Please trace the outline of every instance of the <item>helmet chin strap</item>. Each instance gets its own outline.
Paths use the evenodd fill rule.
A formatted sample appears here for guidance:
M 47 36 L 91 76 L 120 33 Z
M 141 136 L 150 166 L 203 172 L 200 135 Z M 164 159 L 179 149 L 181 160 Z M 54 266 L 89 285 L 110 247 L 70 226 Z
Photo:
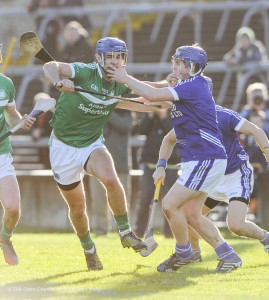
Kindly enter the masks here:
M 106 73 L 107 73 L 106 69 L 98 62 L 99 65 L 102 70 Z
M 189 74 L 191 77 L 195 76 L 199 74 L 203 71 L 203 68 L 200 68 L 196 73 L 192 73 L 193 66 L 194 66 L 193 62 L 190 62 L 190 69 Z
M 99 65 L 103 72 L 105 72 L 105 74 L 107 74 L 107 70 L 105 68 L 105 59 L 103 53 L 101 55 L 101 59 L 100 63 L 97 59 L 98 66 Z

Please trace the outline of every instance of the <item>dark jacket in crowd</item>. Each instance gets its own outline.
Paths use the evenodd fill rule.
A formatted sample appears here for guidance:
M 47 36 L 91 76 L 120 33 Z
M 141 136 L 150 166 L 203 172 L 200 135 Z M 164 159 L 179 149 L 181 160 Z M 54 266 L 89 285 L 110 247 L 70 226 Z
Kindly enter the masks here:
M 112 156 L 115 164 L 116 172 L 129 172 L 129 168 L 131 168 L 131 152 L 130 139 L 132 127 L 132 115 L 130 111 L 126 110 L 116 109 L 111 115 L 104 129 L 105 144 Z
M 142 150 L 141 157 L 139 161 L 142 163 L 152 163 L 156 164 L 158 160 L 159 155 L 159 151 L 162 141 L 164 137 L 172 128 L 172 124 L 168 113 L 167 118 L 161 119 L 157 114 L 153 113 L 146 113 L 142 118 L 140 123 L 134 126 L 133 134 L 140 134 L 146 136 L 146 140 Z M 175 164 L 180 163 L 180 157 L 176 146 L 175 146 L 172 154 L 168 161 L 169 164 Z
M 82 62 L 87 64 L 93 62 L 94 60 L 94 53 L 95 55 L 94 49 L 90 45 L 85 37 L 81 36 L 80 38 L 75 44 L 71 45 L 66 45 L 64 49 L 60 55 L 59 60 L 65 62 L 69 63 L 76 62 Z

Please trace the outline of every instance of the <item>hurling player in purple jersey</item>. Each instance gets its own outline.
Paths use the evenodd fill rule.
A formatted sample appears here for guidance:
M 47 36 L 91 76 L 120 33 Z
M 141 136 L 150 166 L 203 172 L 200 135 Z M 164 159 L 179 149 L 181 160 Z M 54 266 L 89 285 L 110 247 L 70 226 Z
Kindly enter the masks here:
M 254 177 L 253 169 L 249 162 L 249 157 L 241 145 L 238 136 L 238 132 L 248 135 L 253 136 L 256 142 L 262 150 L 267 162 L 269 161 L 269 141 L 264 131 L 253 123 L 240 116 L 237 112 L 216 105 L 219 127 L 223 136 L 223 140 L 228 159 L 227 168 L 224 176 L 221 181 L 209 194 L 202 211 L 204 215 L 208 214 L 215 206 L 222 202 L 228 203 L 227 223 L 230 231 L 240 236 L 251 238 L 259 240 L 264 247 L 265 252 L 269 253 L 269 233 L 250 221 L 246 219 L 251 194 L 253 189 Z M 199 235 L 192 230 L 189 230 L 190 241 L 196 258 L 201 260 L 201 254 L 199 244 Z
M 173 87 L 158 88 L 142 82 L 128 75 L 125 68 L 117 68 L 112 66 L 108 72 L 113 80 L 124 83 L 139 95 L 153 102 L 158 101 L 173 101 L 171 116 L 180 154 L 182 158 L 182 174 L 163 199 L 163 211 L 169 223 L 177 243 L 175 253 L 156 268 L 160 272 L 170 272 L 194 261 L 194 256 L 188 236 L 188 225 L 183 206 L 192 209 L 192 219 L 195 219 L 195 224 L 191 224 L 194 228 L 215 250 L 219 258 L 224 263 L 225 267 L 220 269 L 216 269 L 217 272 L 228 272 L 242 265 L 242 261 L 232 248 L 226 243 L 216 226 L 208 219 L 201 214 L 201 210 L 209 192 L 216 186 L 225 173 L 227 162 L 227 158 L 221 135 L 217 122 L 215 103 L 206 79 L 201 75 L 208 62 L 206 51 L 197 45 L 190 46 L 182 46 L 177 49 L 172 59 L 172 70 L 180 79 L 180 83 Z M 156 185 L 158 179 L 163 178 L 169 153 L 160 153 L 154 180 Z

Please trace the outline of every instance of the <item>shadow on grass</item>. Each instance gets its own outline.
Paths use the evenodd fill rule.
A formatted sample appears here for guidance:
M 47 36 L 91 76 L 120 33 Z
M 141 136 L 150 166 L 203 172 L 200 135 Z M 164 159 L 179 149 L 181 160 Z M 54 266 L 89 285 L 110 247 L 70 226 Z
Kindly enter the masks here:
M 4 286 L 0 287 L 0 293 L 1 297 L 5 297 L 5 299 L 35 299 L 47 298 L 59 293 L 60 287 L 67 284 L 65 283 L 50 283 L 50 281 L 59 278 L 71 275 L 82 273 L 88 273 L 87 271 L 84 270 L 80 271 L 71 272 L 56 274 L 54 275 L 36 279 L 23 281 L 17 281 L 14 285 L 14 283 L 4 285 Z
M 155 294 L 157 294 L 161 291 L 178 290 L 185 287 L 195 285 L 194 277 L 205 276 L 208 274 L 212 275 L 212 270 L 197 269 L 194 264 L 184 268 L 172 273 L 160 273 L 153 269 L 152 272 L 145 274 L 138 273 L 153 266 L 143 264 L 139 264 L 133 269 L 128 272 L 120 272 L 104 273 L 103 271 L 93 272 L 89 272 L 86 270 L 58 274 L 32 280 L 20 281 L 0 287 L 0 294 L 3 299 L 40 299 L 61 297 L 63 299 L 82 299 L 115 298 L 122 299 L 127 297 L 128 299 Z M 80 273 L 86 273 L 84 278 L 68 282 L 60 283 L 51 283 L 50 281 L 59 278 Z M 94 282 L 95 288 L 87 288 L 87 282 L 91 287 Z M 115 278 L 120 280 L 115 282 Z M 86 286 L 85 288 L 80 286 Z
M 50 276 L 17 282 L 0 287 L 0 299 L 44 299 L 48 298 L 53 299 L 59 298 L 64 299 L 100 299 L 104 298 L 109 299 L 138 299 L 143 296 L 151 299 L 159 293 L 163 293 L 175 290 L 178 294 L 183 289 L 187 287 L 194 287 L 199 282 L 199 278 L 203 277 L 203 282 L 210 282 L 211 275 L 214 274 L 211 263 L 209 268 L 207 263 L 213 261 L 217 263 L 217 256 L 212 248 L 212 254 L 206 255 L 203 262 L 189 265 L 184 267 L 173 273 L 159 273 L 156 269 L 152 267 L 152 262 L 139 264 L 130 268 L 125 271 L 110 272 L 105 270 L 96 272 L 89 272 L 84 269 L 78 271 L 54 274 Z M 240 256 L 246 252 L 256 245 L 248 243 L 248 240 L 238 238 L 230 240 L 230 244 Z M 62 277 L 68 277 L 62 282 L 51 282 L 51 281 L 64 278 Z M 243 268 L 249 269 L 247 261 L 243 261 Z M 71 277 L 76 274 L 81 275 L 73 278 Z M 36 274 L 37 278 L 43 276 Z M 260 246 L 262 253 L 262 244 Z

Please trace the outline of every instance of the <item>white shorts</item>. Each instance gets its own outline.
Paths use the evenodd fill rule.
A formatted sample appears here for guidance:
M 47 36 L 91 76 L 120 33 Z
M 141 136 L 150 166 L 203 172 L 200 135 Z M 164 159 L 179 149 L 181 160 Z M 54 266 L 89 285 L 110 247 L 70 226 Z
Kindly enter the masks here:
M 181 168 L 182 172 L 180 176 L 177 180 L 177 184 L 178 183 L 190 189 L 204 192 L 208 193 L 214 189 L 216 185 L 220 182 L 221 178 L 224 176 L 227 165 L 227 159 L 213 159 L 211 160 L 205 160 L 193 161 L 185 162 L 181 163 Z
M 82 180 L 86 172 L 85 171 L 84 166 L 91 153 L 98 148 L 106 148 L 101 137 L 97 139 L 94 143 L 86 147 L 78 148 L 67 145 L 56 138 L 55 136 L 51 135 L 49 144 L 50 154 L 50 161 L 53 174 L 55 180 L 59 183 L 63 185 L 68 185 Z
M 0 157 L 0 179 L 7 176 L 15 176 L 15 170 L 12 164 L 13 160 L 12 155 L 9 153 L 5 154 L 1 154 Z
M 231 198 L 236 197 L 240 197 L 245 199 L 249 199 L 253 190 L 254 181 L 254 177 L 253 168 L 249 162 L 250 161 L 246 161 L 238 170 L 231 174 L 225 175 L 212 192 L 210 192 L 208 196 L 213 199 L 216 200 L 228 203 Z

